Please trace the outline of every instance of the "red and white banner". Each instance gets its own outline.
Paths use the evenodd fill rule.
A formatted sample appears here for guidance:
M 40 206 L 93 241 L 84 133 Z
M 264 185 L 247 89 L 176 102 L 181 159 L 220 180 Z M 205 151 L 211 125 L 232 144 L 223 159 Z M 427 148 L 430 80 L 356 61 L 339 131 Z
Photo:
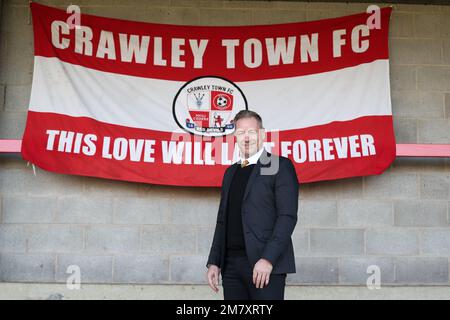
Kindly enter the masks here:
M 300 183 L 383 173 L 395 158 L 395 144 L 390 97 L 388 39 L 390 8 L 381 8 L 378 28 L 369 28 L 367 13 L 317 21 L 285 24 L 228 27 L 216 26 L 183 26 L 126 21 L 82 14 L 79 26 L 72 26 L 73 19 L 64 11 L 31 2 L 35 48 L 33 83 L 27 121 L 21 149 L 23 158 L 46 170 L 63 173 L 158 184 L 196 186 L 219 186 L 225 169 L 238 159 L 238 149 L 235 144 L 233 116 L 242 109 L 254 110 L 261 115 L 268 134 L 266 150 L 289 157 L 295 165 Z

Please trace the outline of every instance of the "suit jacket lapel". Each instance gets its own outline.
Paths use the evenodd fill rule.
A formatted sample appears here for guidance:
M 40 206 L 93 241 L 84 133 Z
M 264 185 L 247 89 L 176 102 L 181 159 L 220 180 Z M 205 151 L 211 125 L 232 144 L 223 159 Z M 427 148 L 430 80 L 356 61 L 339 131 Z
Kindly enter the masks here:
M 261 159 L 265 157 L 264 165 L 268 163 L 268 159 L 270 159 L 270 153 L 264 150 L 254 167 L 248 181 L 244 194 L 243 201 L 244 201 L 248 194 L 256 178 L 260 174 L 261 166 L 262 166 Z M 229 176 L 224 186 L 224 198 L 225 204 L 224 202 L 225 216 L 227 211 L 228 201 L 229 190 L 231 186 L 231 182 L 235 173 L 237 169 L 240 164 L 236 163 L 231 166 Z
M 262 167 L 261 159 L 264 158 L 264 164 L 268 164 L 269 154 L 266 150 L 264 150 L 261 155 L 254 167 L 248 181 L 244 194 L 243 201 L 245 200 L 252 186 L 256 179 L 256 177 L 260 175 L 261 165 Z
M 224 186 L 224 202 L 225 200 L 224 206 L 225 212 L 224 214 L 226 215 L 228 203 L 228 198 L 229 190 L 231 186 L 231 182 L 236 171 L 239 165 L 240 164 L 236 163 L 231 166 L 229 176 L 227 180 L 226 178 L 226 182 Z

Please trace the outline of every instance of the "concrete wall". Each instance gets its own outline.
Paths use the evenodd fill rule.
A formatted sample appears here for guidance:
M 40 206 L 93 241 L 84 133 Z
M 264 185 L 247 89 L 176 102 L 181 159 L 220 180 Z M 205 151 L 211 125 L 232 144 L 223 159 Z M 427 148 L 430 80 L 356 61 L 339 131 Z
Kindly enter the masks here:
M 148 185 L 50 173 L 37 168 L 36 176 L 19 155 L 1 155 L 0 160 L 0 282 L 65 282 L 67 266 L 73 264 L 81 266 L 83 283 L 194 284 L 205 283 L 204 275 L 206 259 L 212 238 L 219 200 L 219 190 L 215 188 L 191 188 Z M 382 283 L 388 285 L 449 285 L 450 231 L 449 227 L 450 173 L 450 159 L 399 159 L 382 175 L 300 185 L 299 222 L 293 236 L 299 272 L 288 277 L 289 284 L 316 285 L 365 285 L 367 277 L 366 267 L 373 264 L 380 266 Z M 396 5 L 392 17 L 390 35 L 392 101 L 397 143 L 450 143 L 450 6 Z M 313 20 L 365 11 L 366 4 L 245 1 L 118 1 L 80 1 L 82 12 L 125 19 L 176 24 L 225 25 L 265 24 Z M 33 39 L 27 0 L 4 0 L 1 7 L 0 62 L 0 139 L 21 139 L 24 129 L 32 79 L 33 61 Z M 41 3 L 64 7 L 71 2 L 54 0 Z
M 79 290 L 69 290 L 65 284 L 29 283 L 0 283 L 0 300 L 21 299 L 32 300 L 81 300 L 92 299 L 137 300 L 190 300 L 194 299 L 203 300 L 223 300 L 223 295 L 220 286 L 217 294 L 213 293 L 209 287 L 204 285 L 185 285 L 143 284 L 83 284 Z M 384 286 L 379 290 L 369 290 L 364 286 L 347 285 L 343 286 L 339 285 L 334 286 L 324 285 L 287 285 L 284 296 L 288 300 L 315 300 L 319 299 L 330 300 L 342 299 L 363 300 L 390 300 L 394 299 L 409 300 L 421 299 L 428 300 L 437 300 L 450 297 L 450 286 Z M 180 306 L 184 303 L 180 301 Z

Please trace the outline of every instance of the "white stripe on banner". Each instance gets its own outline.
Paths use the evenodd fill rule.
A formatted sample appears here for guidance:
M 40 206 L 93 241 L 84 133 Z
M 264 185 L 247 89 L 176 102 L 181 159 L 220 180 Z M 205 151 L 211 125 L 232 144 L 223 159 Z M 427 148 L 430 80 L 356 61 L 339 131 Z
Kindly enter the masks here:
M 184 82 L 135 77 L 105 72 L 63 62 L 56 58 L 35 56 L 33 82 L 29 111 L 60 113 L 77 117 L 84 116 L 108 123 L 131 127 L 165 131 L 179 129 L 172 116 L 172 107 L 173 99 Z M 263 118 L 265 127 L 270 130 L 277 129 L 288 130 L 325 124 L 335 121 L 344 121 L 370 115 L 392 115 L 389 91 L 389 60 L 377 60 L 373 62 L 335 71 L 297 77 L 236 83 L 242 90 L 247 99 L 249 108 L 258 112 Z M 274 117 L 274 112 L 285 115 Z M 321 118 L 316 118 L 319 113 Z

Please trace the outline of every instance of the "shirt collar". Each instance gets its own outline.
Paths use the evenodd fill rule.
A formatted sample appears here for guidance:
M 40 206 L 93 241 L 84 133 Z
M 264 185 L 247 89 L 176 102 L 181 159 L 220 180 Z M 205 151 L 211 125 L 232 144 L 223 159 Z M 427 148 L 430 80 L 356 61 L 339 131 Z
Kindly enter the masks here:
M 252 164 L 256 164 L 261 155 L 265 149 L 264 150 L 264 146 L 262 146 L 257 153 L 256 153 L 248 158 L 247 159 L 248 163 L 249 161 L 249 165 Z M 240 152 L 239 151 L 240 159 L 239 163 L 242 163 L 243 159 L 244 160 L 246 159 L 242 157 Z

